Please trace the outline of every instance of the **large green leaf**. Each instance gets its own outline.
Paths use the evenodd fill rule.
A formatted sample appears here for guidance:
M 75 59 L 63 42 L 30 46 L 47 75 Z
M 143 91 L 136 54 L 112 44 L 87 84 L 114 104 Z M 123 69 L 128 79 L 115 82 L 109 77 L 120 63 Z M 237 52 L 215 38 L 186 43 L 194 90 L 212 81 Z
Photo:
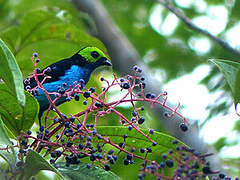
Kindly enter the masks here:
M 4 148 L 9 147 L 9 149 L 7 150 L 0 150 L 0 155 L 4 160 L 8 162 L 9 166 L 13 169 L 14 169 L 16 162 L 16 155 L 14 150 L 12 146 L 12 144 L 9 138 L 5 129 L 5 126 L 2 121 L 1 116 L 0 117 L 0 148 Z
M 177 140 L 175 138 L 163 133 L 157 132 L 155 130 L 154 134 L 149 134 L 150 138 L 158 144 L 154 147 L 149 139 L 133 129 L 130 132 L 127 127 L 117 126 L 97 126 L 97 133 L 102 135 L 103 137 L 107 137 L 111 142 L 118 146 L 118 144 L 124 142 L 123 136 L 126 134 L 129 136 L 125 140 L 125 146 L 124 150 L 130 151 L 133 146 L 136 150 L 134 154 L 144 158 L 145 154 L 139 152 L 140 148 L 145 148 L 149 147 L 152 149 L 152 153 L 148 153 L 147 159 L 156 161 L 159 164 L 162 160 L 164 163 L 166 159 L 163 158 L 163 154 L 167 154 L 171 148 L 173 150 L 173 154 L 177 153 L 176 150 L 176 146 L 183 145 L 180 141 L 177 145 L 172 143 L 173 140 Z M 134 158 L 134 165 L 124 166 L 123 161 L 127 154 L 123 152 L 119 154 L 118 159 L 115 164 L 111 166 L 111 171 L 115 173 L 119 176 L 124 179 L 137 179 L 138 172 L 141 167 L 142 159 Z M 107 152 L 108 150 L 113 149 L 116 153 L 120 151 L 111 145 L 109 144 L 105 144 L 103 149 Z M 165 168 L 164 173 L 167 176 L 171 175 L 175 168 Z M 101 141 L 93 137 L 92 142 L 93 147 Z M 148 134 L 148 129 L 140 129 L 144 134 Z M 86 160 L 85 159 L 82 161 L 87 162 Z M 125 174 L 127 172 L 132 172 Z M 90 164 L 90 159 L 89 162 Z
M 0 39 L 0 78 L 2 78 L 8 87 L 13 91 L 16 96 L 18 101 L 22 107 L 25 105 L 25 99 L 23 83 L 22 75 L 18 66 L 16 62 L 15 58 L 9 49 L 4 42 Z
M 95 46 L 105 51 L 106 51 L 105 47 L 100 41 L 95 38 L 88 35 L 83 28 L 81 29 L 70 23 L 66 19 L 58 17 L 56 13 L 40 10 L 32 11 L 26 14 L 21 20 L 19 29 L 20 35 L 20 40 L 17 47 L 15 49 L 14 53 L 23 72 L 24 73 L 28 73 L 32 71 L 32 64 L 30 60 L 33 52 L 36 51 L 38 52 L 40 57 L 41 63 L 39 63 L 39 67 L 42 68 L 51 63 L 55 62 L 64 58 L 72 56 L 75 53 L 80 49 L 86 46 Z
M 240 63 L 235 62 L 227 60 L 215 59 L 211 59 L 210 61 L 216 65 L 223 74 L 225 78 L 231 89 L 235 105 L 236 104 L 240 101 L 240 74 L 239 70 L 240 66 Z
M 0 95 L 1 93 L 0 100 L 0 114 L 4 123 L 7 127 L 15 136 L 19 135 L 19 134 L 21 130 L 25 131 L 29 129 L 30 129 L 33 124 L 38 112 L 38 103 L 36 99 L 31 96 L 28 92 L 25 92 L 26 100 L 25 106 L 23 107 L 19 104 L 15 95 L 11 91 L 5 84 L 1 83 L 0 86 Z
M 137 131 L 133 129 L 134 130 L 129 131 L 127 127 L 115 126 L 100 126 L 98 127 L 97 128 L 97 132 L 103 136 L 109 137 L 111 141 L 117 144 L 122 143 L 123 141 L 123 135 L 128 134 L 128 139 L 127 137 L 125 142 L 126 142 L 125 146 L 130 147 L 134 147 L 137 149 L 149 147 L 151 147 L 153 151 L 153 154 L 156 154 L 160 156 L 164 153 L 166 153 L 171 149 L 175 149 L 176 145 L 171 143 L 173 140 L 177 140 L 175 138 L 166 134 L 160 132 L 156 132 L 152 134 L 149 136 L 152 140 L 156 142 L 157 144 L 156 146 L 152 146 L 152 142 L 146 137 L 141 134 Z M 144 134 L 148 134 L 148 130 L 146 129 L 140 129 Z
M 45 160 L 41 155 L 36 152 L 32 150 L 28 152 L 25 163 L 24 170 L 24 176 L 26 180 L 33 176 L 37 175 L 41 170 L 49 170 L 54 172 L 62 178 L 60 179 L 64 179 L 64 178 L 59 171 Z
M 81 163 L 77 165 L 71 165 L 70 167 L 66 167 L 66 163 L 57 163 L 58 167 L 59 167 L 58 170 L 65 176 L 72 180 L 120 180 L 120 178 L 116 175 L 113 173 L 109 171 L 106 171 L 102 168 L 94 165 L 93 164 L 89 170 L 86 166 L 86 163 Z

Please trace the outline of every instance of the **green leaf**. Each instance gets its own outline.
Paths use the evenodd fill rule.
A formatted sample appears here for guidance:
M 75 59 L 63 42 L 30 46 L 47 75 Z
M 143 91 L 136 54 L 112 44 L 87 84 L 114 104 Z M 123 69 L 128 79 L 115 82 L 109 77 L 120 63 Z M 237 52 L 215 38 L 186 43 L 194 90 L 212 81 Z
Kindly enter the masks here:
M 240 101 L 240 76 L 239 78 L 240 73 L 239 71 L 240 63 L 235 62 L 233 61 L 217 59 L 211 59 L 210 61 L 216 65 L 223 74 L 227 82 L 231 89 L 235 105 L 236 104 Z
M 38 111 L 38 103 L 36 99 L 31 96 L 28 92 L 25 92 L 26 100 L 25 106 L 24 107 L 20 106 L 15 95 L 11 91 L 6 85 L 6 84 L 1 83 L 0 86 L 0 95 L 1 93 L 0 100 L 0 114 L 4 123 L 7 127 L 15 136 L 19 135 L 21 130 L 25 131 L 30 129 L 33 124 L 36 117 L 37 117 Z
M 72 180 L 120 180 L 120 178 L 112 172 L 108 171 L 106 171 L 102 168 L 94 165 L 93 164 L 89 170 L 86 166 L 86 163 L 81 163 L 77 165 L 71 165 L 70 167 L 66 167 L 66 164 L 62 162 L 57 164 L 59 168 L 57 169 L 65 176 Z
M 11 27 L 6 30 L 7 31 L 0 32 L 0 36 L 1 38 L 5 43 L 11 51 L 12 52 L 14 52 L 18 44 L 20 39 L 20 35 L 19 28 L 15 26 L 11 26 Z
M 152 142 L 147 138 L 135 130 L 133 128 L 130 132 L 127 127 L 115 126 L 101 126 L 97 127 L 97 132 L 103 136 L 109 137 L 111 141 L 117 144 L 122 143 L 123 141 L 123 135 L 127 134 L 128 136 L 125 141 L 126 142 L 125 146 L 128 147 L 134 147 L 137 149 L 149 147 L 151 147 L 153 151 L 152 155 L 153 154 L 162 155 L 162 153 L 166 153 L 171 149 L 175 149 L 177 145 L 172 144 L 172 141 L 177 139 L 173 137 L 163 133 L 157 132 L 155 131 L 153 135 L 152 133 L 149 137 L 158 144 L 156 146 L 152 146 Z M 148 134 L 148 130 L 146 129 L 140 129 L 144 134 Z
M 14 93 L 17 97 L 17 99 L 19 103 L 22 107 L 25 105 L 25 99 L 23 82 L 22 75 L 18 66 L 16 62 L 15 58 L 9 49 L 4 42 L 0 39 L 0 78 L 2 78 L 6 84 Z
M 24 176 L 26 180 L 30 178 L 30 177 L 35 175 L 39 173 L 39 171 L 44 170 L 49 170 L 54 172 L 58 175 L 63 179 L 65 179 L 64 178 L 59 171 L 45 160 L 41 155 L 36 152 L 32 150 L 28 152 L 25 163 L 24 172 Z
M 14 169 L 16 162 L 16 155 L 14 150 L 12 146 L 12 144 L 8 136 L 6 131 L 5 130 L 5 126 L 2 121 L 2 120 L 0 115 L 0 148 L 4 148 L 9 147 L 9 149 L 7 150 L 0 150 L 0 156 L 6 161 L 7 161 L 11 168 Z
M 95 38 L 90 36 L 86 33 L 84 29 L 81 29 L 70 23 L 64 19 L 58 17 L 56 13 L 48 12 L 41 10 L 36 11 L 32 11 L 26 14 L 21 20 L 19 31 L 21 34 L 21 39 L 17 48 L 16 48 L 14 53 L 23 72 L 24 73 L 28 74 L 33 68 L 31 61 L 29 60 L 35 50 L 38 52 L 41 61 L 39 64 L 39 68 L 42 68 L 49 64 L 49 62 L 55 62 L 61 59 L 72 56 L 74 54 L 80 49 L 86 46 L 95 46 L 99 48 L 104 51 L 106 51 L 105 47 L 100 41 Z

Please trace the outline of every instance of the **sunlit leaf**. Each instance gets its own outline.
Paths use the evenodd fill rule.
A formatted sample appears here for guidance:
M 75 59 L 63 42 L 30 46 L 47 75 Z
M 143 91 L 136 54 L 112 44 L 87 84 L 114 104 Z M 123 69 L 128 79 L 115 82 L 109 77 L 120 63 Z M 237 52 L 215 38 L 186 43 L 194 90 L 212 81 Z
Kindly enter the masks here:
M 0 39 L 0 78 L 2 78 L 6 84 L 12 91 L 16 96 L 19 103 L 22 107 L 25 105 L 25 97 L 24 92 L 22 75 L 19 68 L 17 63 L 16 62 L 15 58 L 9 49 L 4 42 Z

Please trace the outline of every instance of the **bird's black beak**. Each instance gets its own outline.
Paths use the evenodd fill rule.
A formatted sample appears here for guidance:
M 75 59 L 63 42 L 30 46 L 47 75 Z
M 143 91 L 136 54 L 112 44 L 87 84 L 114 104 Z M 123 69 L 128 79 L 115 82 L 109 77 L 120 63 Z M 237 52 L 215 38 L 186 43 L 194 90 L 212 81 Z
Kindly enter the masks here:
M 106 58 L 102 58 L 100 59 L 101 65 L 112 66 L 111 62 Z

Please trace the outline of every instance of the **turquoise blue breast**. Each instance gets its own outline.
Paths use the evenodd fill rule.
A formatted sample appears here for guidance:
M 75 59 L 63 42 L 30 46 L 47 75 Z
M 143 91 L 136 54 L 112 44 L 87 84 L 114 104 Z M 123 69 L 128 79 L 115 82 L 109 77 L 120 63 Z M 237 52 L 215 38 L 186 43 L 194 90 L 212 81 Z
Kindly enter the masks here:
M 75 82 L 79 83 L 80 79 L 82 79 L 87 83 L 90 73 L 87 69 L 80 67 L 76 65 L 74 65 L 68 70 L 66 70 L 64 76 L 59 77 L 59 80 L 57 81 L 52 82 L 43 84 L 43 86 L 49 93 L 53 92 L 57 92 L 58 88 L 63 86 L 63 83 L 66 83 L 67 85 L 65 89 L 68 89 L 70 85 L 72 88 Z M 46 96 L 42 90 L 40 90 L 38 96 L 35 96 L 39 102 L 41 110 L 42 109 L 47 109 L 49 106 L 49 102 Z M 66 97 L 61 97 L 56 103 L 56 105 L 59 105 L 65 102 L 66 102 Z M 53 100 L 55 99 L 55 95 L 50 95 L 51 99 Z

